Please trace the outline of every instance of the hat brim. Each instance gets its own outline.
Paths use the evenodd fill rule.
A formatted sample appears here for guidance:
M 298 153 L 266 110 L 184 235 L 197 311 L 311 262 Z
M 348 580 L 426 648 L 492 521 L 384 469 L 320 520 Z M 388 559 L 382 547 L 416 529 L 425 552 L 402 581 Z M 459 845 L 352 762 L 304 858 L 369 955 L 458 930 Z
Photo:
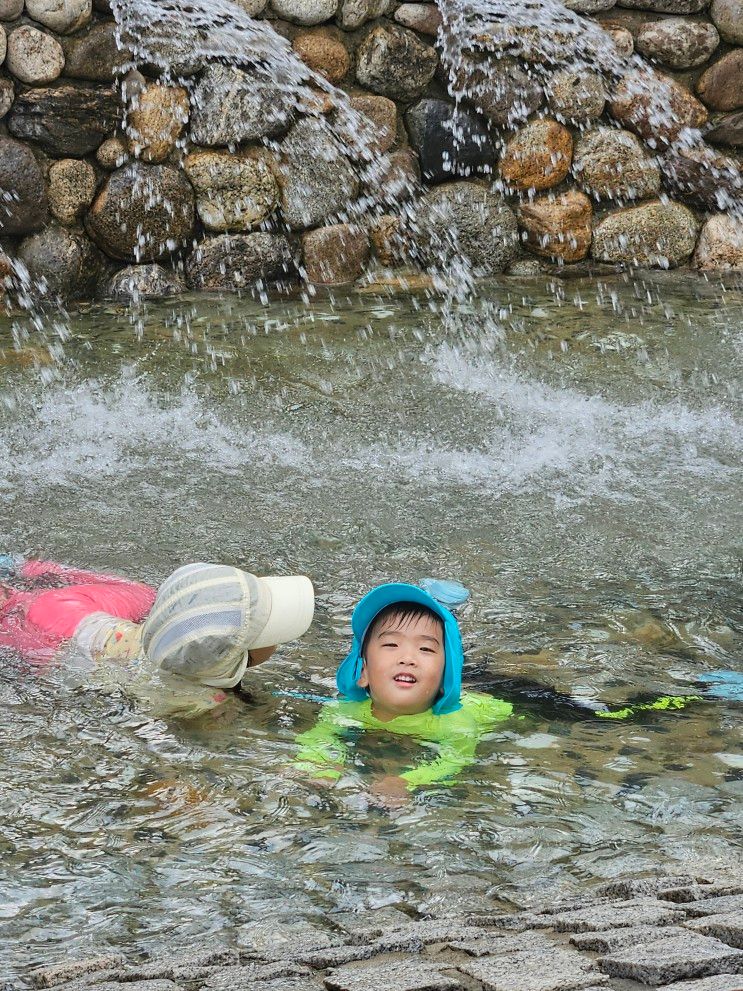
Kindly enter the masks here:
M 448 611 L 428 593 L 420 587 L 404 583 L 387 583 L 368 592 L 356 607 L 352 616 L 352 630 L 359 643 L 363 644 L 364 637 L 369 627 L 379 613 L 388 606 L 405 602 L 411 602 L 427 607 L 446 623 L 450 615 Z
M 312 583 L 306 576 L 258 577 L 258 582 L 270 596 L 271 604 L 268 620 L 260 633 L 247 644 L 248 649 L 256 649 L 273 646 L 294 640 L 302 636 L 310 627 L 314 613 L 314 591 Z

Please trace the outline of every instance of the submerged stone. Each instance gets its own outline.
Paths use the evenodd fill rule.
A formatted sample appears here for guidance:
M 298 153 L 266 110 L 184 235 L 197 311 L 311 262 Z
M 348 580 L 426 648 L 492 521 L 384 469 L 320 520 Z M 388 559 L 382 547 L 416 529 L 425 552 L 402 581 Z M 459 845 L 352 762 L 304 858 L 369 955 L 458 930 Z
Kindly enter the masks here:
M 429 183 L 439 183 L 458 177 L 490 173 L 494 171 L 496 154 L 486 125 L 473 115 L 443 100 L 425 98 L 414 105 L 406 112 L 405 119 L 411 145 L 418 154 L 422 178 Z
M 121 114 L 121 107 L 116 93 L 108 87 L 79 84 L 66 84 L 55 87 L 28 90 L 17 97 L 8 118 L 8 130 L 17 137 L 34 141 L 51 155 L 65 157 L 82 157 L 96 150 L 106 137 L 117 127 Z
M 127 300 L 156 299 L 178 295 L 186 291 L 185 283 L 178 273 L 164 268 L 157 264 L 127 266 L 113 275 L 106 285 L 104 295 L 108 298 Z
M 645 984 L 657 985 L 692 977 L 702 977 L 717 974 L 743 971 L 743 952 L 712 938 L 690 932 L 634 947 L 629 947 L 599 959 L 598 964 L 602 971 L 610 976 L 630 979 Z
M 193 189 L 181 171 L 166 165 L 150 165 L 142 163 L 131 163 L 112 173 L 97 196 L 86 219 L 86 226 L 92 238 L 111 257 L 126 260 L 153 261 L 169 255 L 188 242 L 193 233 L 195 217 Z
M 206 291 L 236 291 L 250 288 L 259 283 L 263 284 L 284 280 L 293 276 L 294 267 L 291 249 L 284 235 L 256 232 L 243 235 L 221 235 L 203 240 L 190 255 L 186 265 L 187 282 L 191 288 Z

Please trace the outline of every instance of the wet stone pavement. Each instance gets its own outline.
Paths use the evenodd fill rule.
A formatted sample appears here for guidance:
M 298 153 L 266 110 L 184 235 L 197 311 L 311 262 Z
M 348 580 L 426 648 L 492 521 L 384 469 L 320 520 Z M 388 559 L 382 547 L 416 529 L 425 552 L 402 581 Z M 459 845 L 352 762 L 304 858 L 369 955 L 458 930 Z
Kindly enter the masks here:
M 299 923 L 288 927 L 269 922 L 250 923 L 225 934 L 227 946 L 175 949 L 168 956 L 136 961 L 127 955 L 113 954 L 36 969 L 27 976 L 28 984 L 7 984 L 7 991 L 29 987 L 59 991 L 344 991 L 603 991 L 630 991 L 653 985 L 680 991 L 743 991 L 743 868 L 740 873 L 701 877 L 656 877 L 608 883 L 580 903 L 557 903 L 547 908 L 504 914 L 458 916 L 414 921 L 398 909 L 329 915 L 326 929 Z

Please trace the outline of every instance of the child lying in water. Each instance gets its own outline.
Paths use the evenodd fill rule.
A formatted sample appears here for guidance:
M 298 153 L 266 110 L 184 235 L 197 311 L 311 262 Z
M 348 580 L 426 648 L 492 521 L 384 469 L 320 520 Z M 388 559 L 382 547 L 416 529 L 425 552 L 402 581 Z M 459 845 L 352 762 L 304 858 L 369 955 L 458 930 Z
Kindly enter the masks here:
M 474 762 L 478 743 L 489 732 L 515 713 L 512 702 L 478 691 L 462 691 L 463 651 L 458 622 L 452 613 L 420 587 L 404 584 L 386 584 L 373 589 L 357 605 L 352 616 L 352 650 L 340 665 L 336 680 L 342 698 L 326 703 L 315 726 L 297 738 L 300 748 L 295 764 L 310 777 L 331 782 L 340 779 L 349 756 L 349 740 L 360 730 L 384 731 L 414 738 L 426 748 L 433 744 L 437 755 L 378 783 L 375 789 L 386 798 L 396 798 L 425 785 L 450 783 L 457 773 Z M 680 709 L 701 695 L 665 696 L 612 711 L 606 706 L 582 702 L 527 682 L 510 680 L 502 684 L 523 698 L 537 697 L 540 702 L 584 718 L 625 719 L 642 711 Z M 721 684 L 733 672 L 720 672 L 716 676 Z
M 65 652 L 70 663 L 106 670 L 113 680 L 147 703 L 152 714 L 194 718 L 217 707 L 228 698 L 225 690 L 237 687 L 247 668 L 268 660 L 277 645 L 302 636 L 313 621 L 314 597 L 311 581 L 303 576 L 259 578 L 234 567 L 197 563 L 179 568 L 156 590 L 144 584 L 48 562 L 5 557 L 0 562 L 7 581 L 0 581 L 0 647 L 10 648 L 34 663 L 44 665 Z

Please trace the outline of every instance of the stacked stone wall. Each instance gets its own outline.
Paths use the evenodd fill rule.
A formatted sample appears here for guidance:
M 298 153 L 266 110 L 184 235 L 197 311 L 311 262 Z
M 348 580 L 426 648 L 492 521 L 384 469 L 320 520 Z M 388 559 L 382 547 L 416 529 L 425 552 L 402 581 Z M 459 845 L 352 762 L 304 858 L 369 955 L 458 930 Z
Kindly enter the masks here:
M 743 0 L 569 0 L 568 7 L 605 27 L 618 53 L 639 52 L 647 64 L 630 63 L 623 79 L 538 54 L 539 73 L 520 61 L 484 50 L 464 102 L 451 98 L 436 39 L 442 17 L 436 4 L 365 0 L 237 0 L 244 12 L 268 20 L 306 65 L 349 95 L 352 108 L 368 120 L 381 167 L 363 181 L 334 121 L 334 97 L 320 91 L 311 106 L 293 107 L 284 92 L 252 79 L 246 66 L 183 65 L 178 83 L 164 83 L 147 64 L 122 75 L 129 58 L 116 45 L 116 27 L 107 0 L 0 0 L 0 163 L 2 271 L 8 284 L 28 272 L 27 288 L 46 296 L 161 295 L 188 289 L 232 290 L 303 279 L 320 285 L 350 284 L 374 266 L 432 266 L 464 255 L 476 275 L 530 272 L 540 265 L 606 264 L 664 268 L 688 265 L 703 271 L 743 270 L 741 157 L 743 145 Z M 362 216 L 352 208 L 362 200 L 385 205 Z M 680 141 L 698 128 L 704 139 Z M 660 117 L 653 111 L 653 100 L 669 112 Z

